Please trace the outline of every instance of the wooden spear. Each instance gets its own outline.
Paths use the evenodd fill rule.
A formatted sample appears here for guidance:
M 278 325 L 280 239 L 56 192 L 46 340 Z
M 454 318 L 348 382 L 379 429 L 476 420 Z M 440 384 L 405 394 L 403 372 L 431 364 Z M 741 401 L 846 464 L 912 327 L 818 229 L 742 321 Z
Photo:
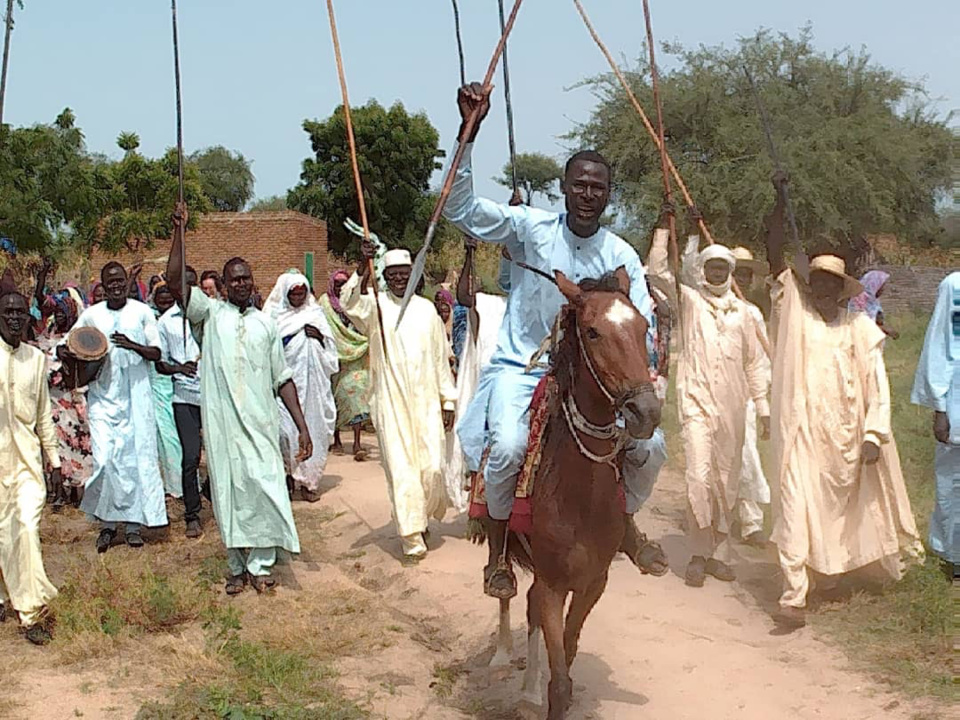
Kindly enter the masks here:
M 365 240 L 370 241 L 370 233 L 361 176 L 359 169 L 354 131 L 347 87 L 333 4 L 332 0 L 327 0 L 327 5 L 332 38 L 340 86 L 354 181 L 358 199 L 360 216 Z M 384 358 L 386 359 L 388 351 L 383 323 L 382 311 L 379 301 L 378 281 L 372 259 L 368 259 L 368 273 L 373 291 Z
M 465 57 L 464 48 L 462 38 L 458 0 L 452 0 L 454 16 L 455 30 L 458 51 L 461 85 L 466 85 Z
M 456 174 L 466 148 L 466 143 L 460 143 L 451 163 L 440 194 L 429 222 L 423 246 L 417 256 L 412 269 L 411 278 L 403 299 L 398 320 L 398 326 L 423 275 L 427 255 L 444 207 L 449 197 Z M 513 28 L 523 0 L 516 0 L 489 65 L 482 85 L 485 95 L 492 91 L 492 80 L 507 40 Z M 479 120 L 480 104 L 467 119 L 464 129 L 465 134 L 468 138 L 476 127 Z

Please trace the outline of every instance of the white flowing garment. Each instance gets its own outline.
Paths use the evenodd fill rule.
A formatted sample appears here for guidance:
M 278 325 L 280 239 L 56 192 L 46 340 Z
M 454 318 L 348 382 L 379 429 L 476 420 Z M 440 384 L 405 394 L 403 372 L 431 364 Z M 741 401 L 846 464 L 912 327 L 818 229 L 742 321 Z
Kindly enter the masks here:
M 341 290 L 341 304 L 347 315 L 370 340 L 371 378 L 371 412 L 377 435 L 394 515 L 401 537 L 408 538 L 423 532 L 430 517 L 442 519 L 447 506 L 443 481 L 445 438 L 442 410 L 455 410 L 456 390 L 449 362 L 450 351 L 444 327 L 432 303 L 414 295 L 399 327 L 400 299 L 389 292 L 380 292 L 379 303 L 387 345 L 386 356 L 382 345 L 376 305 L 372 293 L 361 294 L 361 280 L 355 273 Z
M 474 299 L 476 314 L 468 311 L 468 326 L 456 382 L 457 392 L 457 424 L 466 410 L 476 391 L 481 370 L 488 364 L 497 346 L 500 328 L 506 311 L 506 298 L 478 292 Z M 469 496 L 465 486 L 466 465 L 457 432 L 452 430 L 447 433 L 444 478 L 447 495 L 451 505 L 458 512 L 465 512 L 469 503 Z
M 313 445 L 313 456 L 303 464 L 296 460 L 299 448 L 299 434 L 291 416 L 278 397 L 280 409 L 280 443 L 286 469 L 296 483 L 315 492 L 323 475 L 336 424 L 336 410 L 331 379 L 339 370 L 338 354 L 335 341 L 324 312 L 309 289 L 307 277 L 296 273 L 288 273 L 280 276 L 263 309 L 277 324 L 287 364 L 290 368 Z M 301 286 L 307 288 L 307 299 L 300 308 L 293 308 L 289 302 L 288 295 L 291 290 Z M 305 329 L 308 325 L 316 328 L 324 338 L 323 344 L 306 336 Z
M 747 404 L 745 432 L 739 491 L 739 499 L 753 503 L 767 504 L 771 503 L 771 491 L 763 469 L 757 443 L 758 438 L 756 405 L 751 398 Z M 766 339 L 767 334 L 762 313 L 755 305 L 747 302 L 747 309 L 753 317 L 758 332 Z M 765 352 L 761 362 L 761 372 L 768 380 L 771 376 L 771 363 Z
M 149 362 L 133 351 L 121 349 L 110 342 L 108 355 L 98 376 L 88 387 L 88 421 L 91 435 L 94 464 L 93 474 L 87 482 L 81 509 L 101 521 L 132 522 L 151 527 L 167 525 L 163 482 L 159 467 L 158 442 Z M 95 304 L 81 314 L 74 328 L 95 327 L 109 339 L 115 333 L 123 333 L 133 342 L 152 347 L 161 347 L 154 311 L 146 305 L 129 299 L 121 310 L 111 310 L 105 302 Z

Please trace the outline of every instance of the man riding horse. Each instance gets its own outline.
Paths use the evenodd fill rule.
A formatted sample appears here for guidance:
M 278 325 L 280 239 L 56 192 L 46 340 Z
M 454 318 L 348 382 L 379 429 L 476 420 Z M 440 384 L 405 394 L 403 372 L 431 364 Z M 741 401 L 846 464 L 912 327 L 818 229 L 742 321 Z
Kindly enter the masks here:
M 580 151 L 568 161 L 561 185 L 566 207 L 563 214 L 524 206 L 513 207 L 474 196 L 471 151 L 480 123 L 469 137 L 465 134 L 466 120 L 479 105 L 481 123 L 489 111 L 489 97 L 476 82 L 459 89 L 458 106 L 463 120 L 457 140 L 468 145 L 443 214 L 461 230 L 482 241 L 503 244 L 514 262 L 511 272 L 508 305 L 497 348 L 487 368 L 482 373 L 474 399 L 457 427 L 470 472 L 479 472 L 486 453 L 484 474 L 490 559 L 485 570 L 485 593 L 501 599 L 516 596 L 516 580 L 510 567 L 500 563 L 519 474 L 527 450 L 530 402 L 545 370 L 526 367 L 553 329 L 554 322 L 565 301 L 558 288 L 518 266 L 518 262 L 552 273 L 559 270 L 573 282 L 600 277 L 624 268 L 630 280 L 629 298 L 652 329 L 653 307 L 645 279 L 645 270 L 634 248 L 599 223 L 610 199 L 611 167 L 598 152 Z M 662 433 L 651 426 L 649 439 L 631 439 L 627 445 L 622 476 L 626 495 L 625 537 L 621 548 L 643 572 L 661 576 L 667 572 L 667 559 L 661 548 L 638 531 L 631 517 L 648 497 L 667 455 Z M 608 318 L 616 325 L 626 323 L 628 305 L 623 304 L 623 316 Z M 644 402 L 658 403 L 652 394 Z

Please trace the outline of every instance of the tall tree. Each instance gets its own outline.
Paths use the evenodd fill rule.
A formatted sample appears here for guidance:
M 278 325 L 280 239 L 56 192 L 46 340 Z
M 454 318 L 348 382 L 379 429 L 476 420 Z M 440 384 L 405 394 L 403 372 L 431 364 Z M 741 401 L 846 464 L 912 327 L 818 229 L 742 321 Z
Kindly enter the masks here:
M 364 184 L 365 198 L 371 229 L 387 242 L 414 250 L 420 247 L 429 216 L 424 217 L 421 204 L 429 190 L 430 179 L 445 153 L 438 147 L 439 135 L 424 113 L 409 114 L 400 102 L 387 109 L 372 100 L 366 106 L 352 108 L 353 125 L 359 151 L 359 165 Z M 309 136 L 314 155 L 303 161 L 300 183 L 288 192 L 287 204 L 290 208 L 327 220 L 331 250 L 354 257 L 359 251 L 358 240 L 343 229 L 343 221 L 349 217 L 357 220 L 358 205 L 351 169 L 343 111 L 339 106 L 332 116 L 322 121 L 306 121 L 303 126 Z
M 0 127 L 2 127 L 3 121 L 3 113 L 8 73 L 11 37 L 14 24 L 13 12 L 14 6 L 14 0 L 7 0 L 4 21 L 4 40 L 2 60 L 2 66 L 0 66 Z M 16 0 L 18 6 L 23 10 L 23 4 L 22 0 Z
M 562 179 L 563 169 L 555 159 L 541 153 L 519 153 L 516 157 L 518 186 L 525 196 L 526 205 L 532 205 L 534 194 L 541 194 L 551 203 L 556 202 L 560 197 L 558 191 L 558 182 Z M 495 178 L 496 182 L 508 188 L 513 188 L 513 175 L 511 166 L 509 162 L 504 165 L 501 177 Z
M 224 212 L 241 212 L 253 195 L 254 187 L 254 177 L 248 160 L 241 153 L 234 153 L 222 146 L 215 146 L 196 152 L 189 156 L 189 162 L 195 165 L 198 171 L 203 191 L 215 211 Z
M 773 135 L 791 178 L 791 189 L 801 236 L 809 243 L 857 246 L 868 234 L 892 232 L 908 242 L 930 244 L 941 233 L 937 205 L 951 185 L 951 137 L 947 118 L 937 114 L 922 86 L 873 63 L 868 53 L 845 50 L 828 54 L 815 50 L 809 27 L 794 36 L 760 31 L 755 37 L 741 40 L 736 48 L 665 46 L 678 60 L 661 78 L 668 150 L 718 239 L 737 243 L 758 241 L 764 232 L 763 220 L 775 200 L 770 180 L 773 168 L 745 67 L 751 71 L 770 117 Z M 616 184 L 614 200 L 620 219 L 645 236 L 657 216 L 662 189 L 658 154 L 616 80 L 606 74 L 586 81 L 600 99 L 589 122 L 569 136 L 576 144 L 598 148 L 613 164 Z M 641 103 L 652 109 L 648 64 L 642 60 L 628 78 Z
M 287 210 L 287 201 L 285 196 L 277 195 L 259 199 L 252 203 L 249 208 L 249 212 L 272 212 Z

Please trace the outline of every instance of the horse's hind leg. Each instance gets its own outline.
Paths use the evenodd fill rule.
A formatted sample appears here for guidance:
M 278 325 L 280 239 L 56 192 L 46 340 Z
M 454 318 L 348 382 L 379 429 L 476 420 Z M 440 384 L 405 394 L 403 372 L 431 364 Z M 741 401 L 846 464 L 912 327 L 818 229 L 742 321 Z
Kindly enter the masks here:
M 510 619 L 510 599 L 500 599 L 499 604 L 499 620 L 495 654 L 490 663 L 491 669 L 501 669 L 509 666 L 513 658 L 513 638 Z
M 571 700 L 572 686 L 564 653 L 564 621 L 563 612 L 567 592 L 559 590 L 543 585 L 539 591 L 540 601 L 539 605 L 541 625 L 544 633 L 550 668 L 550 681 L 548 687 L 548 698 L 549 704 L 547 720 L 563 720 Z
M 586 619 L 602 595 L 606 587 L 609 575 L 605 573 L 599 578 L 582 593 L 574 593 L 571 601 L 566 620 L 564 632 L 564 643 L 566 664 L 569 670 L 577 654 L 580 635 Z
M 528 628 L 526 665 L 523 678 L 521 702 L 539 709 L 543 702 L 541 656 L 541 647 L 543 635 L 541 626 L 538 588 L 539 584 L 535 581 L 528 592 L 527 601 L 527 618 Z

